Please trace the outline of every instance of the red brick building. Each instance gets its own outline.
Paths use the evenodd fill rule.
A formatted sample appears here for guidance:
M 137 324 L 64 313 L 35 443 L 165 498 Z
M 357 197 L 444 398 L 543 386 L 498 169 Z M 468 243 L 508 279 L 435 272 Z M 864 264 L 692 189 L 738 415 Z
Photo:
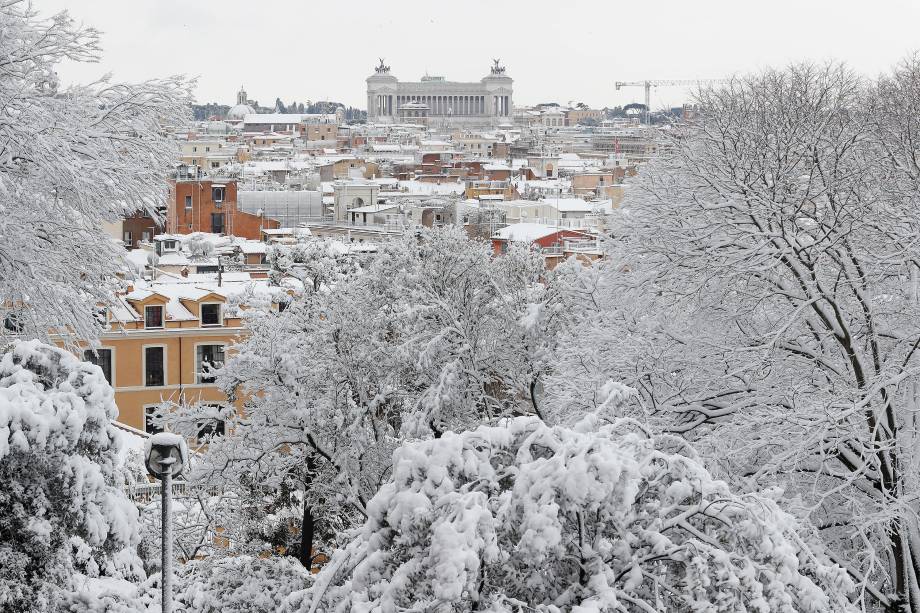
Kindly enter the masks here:
M 166 232 L 172 234 L 186 234 L 201 232 L 232 235 L 249 239 L 260 240 L 262 228 L 273 229 L 279 227 L 279 223 L 275 220 L 244 212 L 237 208 L 237 184 L 235 180 L 223 180 L 199 179 L 177 179 L 171 187 L 166 224 Z
M 122 222 L 123 239 L 126 246 L 131 249 L 138 248 L 140 241 L 150 241 L 157 234 L 163 231 L 162 225 L 149 215 L 143 212 L 137 212 L 135 214 L 125 217 Z
M 532 245 L 544 251 L 561 251 L 566 239 L 581 239 L 590 238 L 590 234 L 584 231 L 567 229 L 562 229 L 535 223 L 516 223 L 500 229 L 492 236 L 493 255 L 499 255 L 506 253 L 511 243 L 523 243 Z

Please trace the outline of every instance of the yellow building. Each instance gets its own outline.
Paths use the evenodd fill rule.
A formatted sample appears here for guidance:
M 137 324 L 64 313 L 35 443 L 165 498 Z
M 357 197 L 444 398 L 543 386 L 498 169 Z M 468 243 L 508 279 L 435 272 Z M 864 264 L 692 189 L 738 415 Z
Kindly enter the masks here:
M 217 283 L 195 283 L 193 279 L 181 278 L 136 289 L 118 299 L 116 305 L 105 312 L 108 330 L 103 334 L 97 350 L 85 349 L 83 358 L 100 366 L 114 389 L 120 423 L 147 432 L 156 431 L 149 418 L 152 412 L 164 401 L 192 405 L 199 403 L 224 406 L 229 401 L 209 374 L 207 365 L 220 366 L 234 342 L 238 340 L 243 330 L 239 309 L 228 304 L 228 296 L 244 287 L 208 287 Z M 201 429 L 223 431 L 221 423 L 201 423 Z
M 595 109 L 579 109 L 569 109 L 565 111 L 565 126 L 574 126 L 586 120 L 590 120 L 594 122 L 598 123 L 605 118 L 605 114 L 603 110 Z
M 467 180 L 465 190 L 465 197 L 468 199 L 480 199 L 484 197 L 494 197 L 499 196 L 505 200 L 510 200 L 518 197 L 513 185 L 507 180 Z

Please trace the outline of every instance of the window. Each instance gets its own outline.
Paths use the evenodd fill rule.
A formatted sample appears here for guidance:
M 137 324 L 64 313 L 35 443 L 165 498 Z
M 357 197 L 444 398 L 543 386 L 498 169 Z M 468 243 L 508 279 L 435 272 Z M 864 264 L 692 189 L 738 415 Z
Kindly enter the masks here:
M 157 406 L 152 406 L 148 407 L 144 407 L 144 431 L 150 434 L 155 434 L 163 431 L 162 427 L 155 425 L 154 420 L 155 415 L 158 408 Z
M 133 237 L 132 232 L 128 231 L 125 231 L 123 235 L 125 245 L 133 245 Z
M 205 149 L 206 152 L 210 152 L 210 146 L 206 146 Z
M 185 208 L 187 209 L 191 209 L 192 207 L 192 196 L 190 195 L 186 195 L 185 198 Z
M 198 427 L 199 429 L 196 437 L 199 441 L 216 436 L 223 436 L 225 432 L 225 420 L 214 419 L 203 422 L 198 422 Z
M 152 387 L 165 386 L 165 348 L 161 346 L 144 347 L 144 356 L 145 386 Z
M 163 307 L 158 305 L 145 307 L 145 328 L 154 329 L 164 327 L 163 320 Z
M 212 198 L 213 202 L 218 203 L 223 202 L 225 194 L 225 186 L 213 186 L 212 189 Z
M 85 350 L 83 358 L 84 360 L 100 367 L 107 381 L 110 385 L 114 385 L 112 374 L 112 349 L 98 349 L 96 350 Z
M 217 303 L 206 303 L 200 305 L 200 314 L 201 324 L 204 326 L 218 326 L 222 325 L 221 310 L 221 304 Z
M 193 154 L 195 152 L 197 152 L 197 146 L 193 146 L 192 150 Z
M 176 250 L 177 246 L 177 241 L 173 240 L 167 240 L 163 241 L 163 249 L 166 250 Z
M 217 234 L 222 234 L 224 231 L 224 213 L 211 213 L 211 232 Z
M 201 384 L 213 383 L 215 378 L 209 369 L 217 369 L 223 367 L 224 357 L 224 345 L 198 345 L 196 352 L 196 364 L 197 382 Z
M 150 231 L 143 231 L 142 234 L 142 240 L 146 242 L 150 241 L 151 235 Z
M 23 325 L 20 314 L 16 312 L 8 312 L 4 318 L 4 329 L 13 333 L 21 333 L 23 330 Z

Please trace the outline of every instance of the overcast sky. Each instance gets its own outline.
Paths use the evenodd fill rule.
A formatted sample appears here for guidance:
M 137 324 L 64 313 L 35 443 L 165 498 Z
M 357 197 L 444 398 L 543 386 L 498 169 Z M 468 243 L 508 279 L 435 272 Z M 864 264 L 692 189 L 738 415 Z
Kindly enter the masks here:
M 197 101 L 232 104 L 240 84 L 262 105 L 271 106 L 278 95 L 285 102 L 330 99 L 365 108 L 365 80 L 382 55 L 400 80 L 416 80 L 426 72 L 460 81 L 477 81 L 488 72 L 492 58 L 500 58 L 513 79 L 516 104 L 584 102 L 596 108 L 642 100 L 641 87 L 615 92 L 613 82 L 650 79 L 694 79 L 724 76 L 804 59 L 841 59 L 865 74 L 876 75 L 919 48 L 920 0 L 756 0 L 637 1 L 595 0 L 482 0 L 428 1 L 179 0 L 33 0 L 42 13 L 68 9 L 74 18 L 103 31 L 104 58 L 100 65 L 66 65 L 60 70 L 64 81 L 87 81 L 108 71 L 124 82 L 179 73 L 199 76 Z M 683 91 L 663 87 L 652 94 L 652 108 L 682 102 Z

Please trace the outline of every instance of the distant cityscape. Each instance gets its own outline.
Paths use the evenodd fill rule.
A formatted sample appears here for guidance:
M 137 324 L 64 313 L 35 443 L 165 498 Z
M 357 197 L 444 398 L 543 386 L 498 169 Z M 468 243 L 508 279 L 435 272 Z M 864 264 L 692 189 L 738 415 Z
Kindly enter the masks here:
M 644 122 L 681 120 L 687 109 L 647 116 L 643 104 L 609 110 L 554 103 L 519 106 L 514 102 L 513 79 L 497 59 L 481 80 L 465 83 L 427 74 L 416 82 L 399 81 L 382 59 L 366 80 L 369 112 L 326 101 L 261 106 L 241 86 L 232 104 L 195 106 L 194 123 L 173 129 L 181 149 L 172 174 L 168 203 L 158 219 L 140 212 L 111 227 L 112 234 L 122 240 L 143 274 L 148 291 L 125 294 L 124 313 L 144 313 L 150 292 L 163 296 L 167 313 L 189 303 L 179 290 L 191 279 L 210 290 L 195 301 L 227 301 L 254 282 L 268 284 L 275 274 L 266 253 L 274 245 L 298 244 L 304 237 L 340 241 L 356 254 L 370 252 L 416 228 L 457 226 L 472 238 L 489 241 L 496 256 L 521 241 L 541 252 L 549 269 L 573 254 L 588 263 L 603 256 L 598 240 L 627 192 L 627 178 L 656 153 L 659 139 Z M 183 336 L 199 334 L 186 324 L 136 325 L 133 314 L 105 336 L 120 360 L 136 363 L 112 380 L 124 425 L 149 432 L 150 392 L 144 382 L 151 376 L 171 391 L 196 381 L 194 393 L 184 388 L 183 401 L 227 402 L 217 386 L 195 374 L 202 355 L 186 361 L 188 372 L 133 374 L 158 363 L 120 345 L 141 346 L 151 334 L 177 352 Z M 206 356 L 220 355 L 242 329 L 242 320 L 231 318 L 207 333 L 220 341 Z M 203 237 L 214 246 L 210 253 L 195 252 Z

